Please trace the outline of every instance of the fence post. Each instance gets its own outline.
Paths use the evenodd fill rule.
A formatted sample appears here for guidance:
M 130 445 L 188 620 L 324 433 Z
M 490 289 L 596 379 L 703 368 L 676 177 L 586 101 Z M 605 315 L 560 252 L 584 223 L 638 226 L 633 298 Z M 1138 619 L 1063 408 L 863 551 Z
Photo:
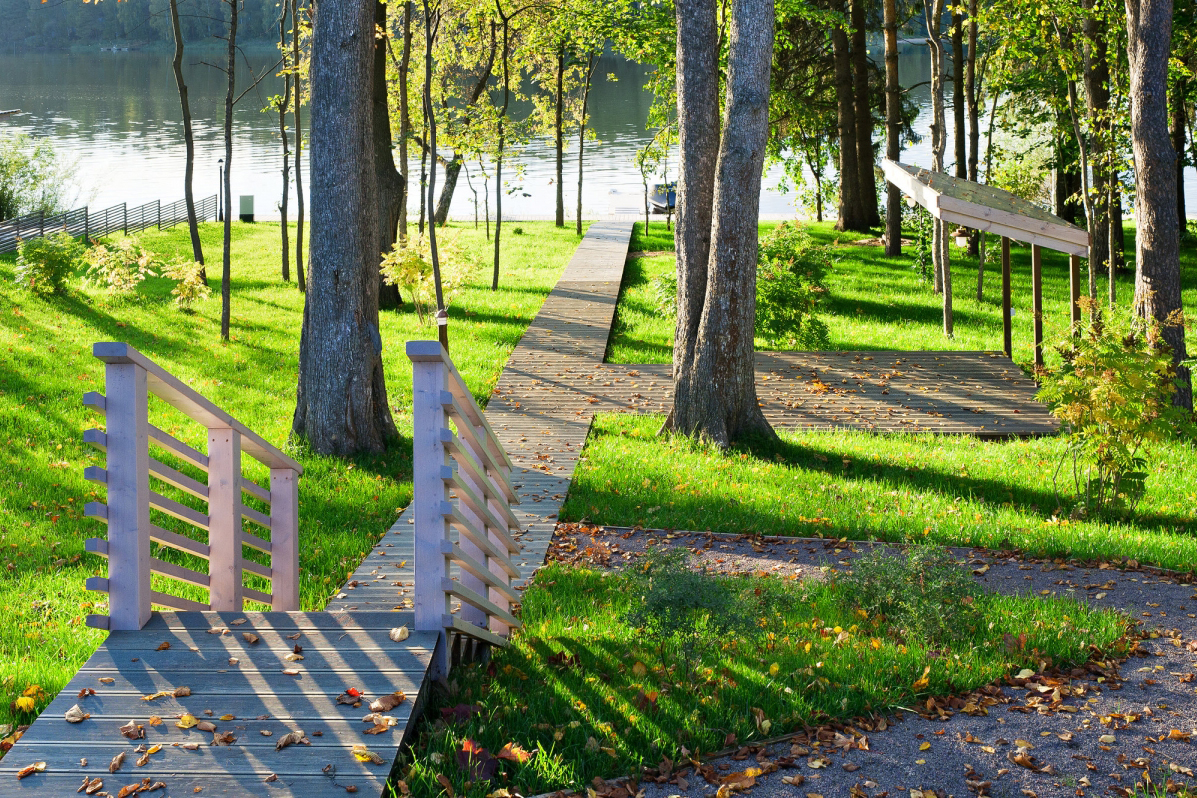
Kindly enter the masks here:
M 213 611 L 239 611 L 243 608 L 241 488 L 241 450 L 240 433 L 228 428 L 210 428 L 208 432 L 209 475 L 208 479 L 210 604 Z
M 149 504 L 148 399 L 147 372 L 135 363 L 107 363 L 105 371 L 105 408 L 106 416 L 109 621 L 109 630 L 138 630 L 149 620 L 151 612 L 150 527 Z
M 272 609 L 276 611 L 299 611 L 298 520 L 298 474 L 290 468 L 272 468 L 270 483 L 271 557 L 271 581 Z
M 157 225 L 158 229 L 162 230 L 161 223 L 162 222 L 161 215 L 161 200 L 155 200 L 156 209 L 157 213 Z
M 123 231 L 125 235 L 128 235 L 128 214 L 127 203 L 122 203 L 121 205 L 123 217 Z
M 449 600 L 440 583 L 449 575 L 443 544 L 448 541 L 448 522 L 440 512 L 440 504 L 448 500 L 448 489 L 441 476 L 441 468 L 447 464 L 446 452 L 440 438 L 440 430 L 446 427 L 445 411 L 440 401 L 441 392 L 446 389 L 446 368 L 442 354 L 421 359 L 413 358 L 413 489 L 414 519 L 414 626 L 417 631 L 438 631 L 439 640 L 429 669 L 433 679 L 446 678 L 449 670 L 448 643 L 444 628 L 444 616 L 449 613 Z M 408 355 L 412 356 L 412 344 L 421 342 L 408 342 Z
M 489 503 L 492 511 L 497 518 L 502 519 L 507 515 L 502 511 L 508 507 L 506 497 L 496 488 L 500 481 L 509 476 L 511 470 L 505 466 L 499 466 L 500 474 L 488 475 L 492 484 L 496 486 L 491 488 L 492 498 Z M 505 637 L 509 636 L 510 628 L 506 623 L 498 618 L 492 617 L 490 621 L 490 631 Z M 505 610 L 510 610 L 510 604 L 507 597 L 492 587 L 489 593 L 490 600 Z M 491 572 L 510 585 L 512 580 L 498 562 L 491 560 L 490 565 Z M 490 533 L 490 539 L 500 550 L 507 552 L 506 544 L 496 533 Z M 507 557 L 511 559 L 510 552 Z
M 45 210 L 39 210 L 39 235 L 44 237 L 45 227 Z
M 84 206 L 83 210 L 84 212 L 84 243 L 90 243 L 90 234 L 89 211 L 88 206 Z

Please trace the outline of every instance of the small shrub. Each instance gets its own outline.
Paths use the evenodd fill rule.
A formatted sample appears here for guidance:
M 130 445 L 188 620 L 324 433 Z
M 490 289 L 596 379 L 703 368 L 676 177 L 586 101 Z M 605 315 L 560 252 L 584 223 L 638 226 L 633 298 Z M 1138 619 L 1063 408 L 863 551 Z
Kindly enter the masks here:
M 1153 328 L 1144 328 L 1142 321 L 1131 317 L 1114 318 L 1108 313 L 1103 323 L 1094 324 L 1078 339 L 1069 339 L 1057 348 L 1062 360 L 1058 369 L 1043 374 L 1038 398 L 1047 403 L 1061 422 L 1068 445 L 1056 473 L 1056 488 L 1059 501 L 1058 473 L 1067 465 L 1071 470 L 1077 498 L 1073 513 L 1081 517 L 1106 509 L 1132 510 L 1145 493 L 1151 444 L 1169 439 L 1191 424 L 1183 410 L 1172 405 L 1176 376 L 1171 353 Z
M 211 296 L 211 289 L 203 278 L 204 265 L 197 262 L 190 262 L 180 259 L 163 271 L 163 276 L 178 281 L 175 287 L 171 292 L 177 307 L 185 311 L 189 311 L 193 302 L 205 300 Z
M 833 263 L 831 247 L 817 244 L 804 228 L 783 222 L 761 242 L 758 261 L 756 329 L 759 334 L 775 345 L 787 344 L 805 349 L 824 349 L 830 347 L 826 324 L 814 314 L 826 294 L 824 280 Z
M 131 294 L 147 276 L 157 276 L 160 265 L 155 254 L 144 249 L 136 237 L 124 237 L 113 243 L 98 243 L 86 251 L 84 258 L 86 265 L 85 280 L 90 286 L 107 290 L 115 294 Z
M 654 303 L 660 312 L 670 318 L 676 318 L 677 312 L 677 278 L 676 271 L 659 274 L 653 277 L 650 283 L 652 290 Z
M 693 672 L 704 654 L 717 644 L 724 641 L 728 634 L 745 626 L 742 613 L 737 612 L 737 596 L 727 583 L 708 574 L 705 570 L 697 571 L 688 567 L 688 552 L 682 549 L 666 548 L 649 551 L 628 574 L 629 588 L 637 597 L 636 608 L 625 614 L 623 621 L 640 630 L 663 651 L 671 645 L 676 647 L 688 675 Z
M 883 617 L 893 632 L 905 639 L 920 639 L 936 645 L 948 643 L 964 635 L 979 618 L 977 600 L 983 591 L 967 570 L 956 563 L 950 552 L 938 547 L 918 546 L 905 553 L 879 548 L 853 562 L 851 574 L 840 578 L 840 585 L 870 617 Z
M 68 279 L 77 267 L 84 245 L 63 230 L 52 235 L 22 241 L 19 246 L 14 280 L 20 285 L 38 295 L 46 295 L 62 292 Z
M 428 241 L 422 236 L 414 242 L 397 241 L 390 252 L 384 256 L 380 269 L 384 282 L 389 285 L 397 285 L 406 292 L 416 311 L 420 324 L 431 323 L 435 309 L 435 280 Z M 463 246 L 457 237 L 443 232 L 438 237 L 438 257 L 440 265 L 442 292 L 446 308 L 479 263 Z
M 902 212 L 902 225 L 904 229 L 912 230 L 914 236 L 913 269 L 917 270 L 920 276 L 925 282 L 929 282 L 931 278 L 932 250 L 932 231 L 934 219 L 926 209 L 917 204 L 912 207 L 904 204 Z
M 519 226 L 515 226 L 512 231 L 513 235 L 522 235 L 524 232 L 523 228 Z

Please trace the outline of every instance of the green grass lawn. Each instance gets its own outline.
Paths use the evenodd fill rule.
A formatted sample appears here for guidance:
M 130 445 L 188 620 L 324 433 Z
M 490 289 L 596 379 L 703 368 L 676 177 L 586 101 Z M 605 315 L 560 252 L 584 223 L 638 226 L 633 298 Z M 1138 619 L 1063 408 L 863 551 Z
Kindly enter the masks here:
M 100 642 L 104 634 L 82 625 L 87 612 L 103 612 L 105 596 L 83 590 L 85 577 L 106 572 L 101 559 L 83 554 L 84 538 L 104 536 L 103 524 L 81 517 L 84 502 L 103 499 L 103 491 L 83 480 L 83 467 L 104 464 L 104 456 L 81 442 L 84 429 L 103 426 L 103 419 L 80 405 L 83 391 L 103 391 L 103 364 L 90 356 L 93 341 L 127 341 L 277 446 L 286 447 L 294 406 L 303 296 L 279 279 L 277 224 L 233 224 L 232 341 L 220 342 L 219 259 L 221 228 L 213 223 L 202 227 L 214 292 L 189 315 L 178 311 L 170 301 L 171 280 L 150 278 L 131 299 L 82 289 L 76 279 L 68 295 L 41 299 L 13 286 L 13 256 L 0 257 L 0 561 L 0 604 L 6 611 L 0 626 L 0 722 L 29 722 L 35 713 L 11 712 L 9 703 L 29 685 L 40 685 L 50 697 L 62 687 Z M 410 306 L 382 314 L 381 325 L 389 400 L 401 438 L 383 454 L 351 460 L 315 456 L 299 447 L 293 451 L 306 470 L 300 484 L 301 600 L 304 610 L 319 610 L 411 498 L 411 366 L 403 351 L 406 339 L 437 337 L 434 327 L 419 325 Z M 451 305 L 450 341 L 454 361 L 478 400 L 485 403 L 506 360 L 577 245 L 577 235 L 547 223 L 521 223 L 526 234 L 505 236 L 501 290 L 490 292 L 489 243 L 481 231 L 460 228 L 461 244 L 484 262 Z M 155 400 L 150 419 L 184 441 L 205 449 L 204 430 Z M 147 248 L 167 257 L 191 253 L 185 227 L 140 236 Z M 169 591 L 201 600 L 203 591 L 171 582 Z M 155 522 L 180 531 L 188 529 L 155 514 Z
M 1002 336 L 1000 267 L 986 267 L 982 302 L 976 299 L 977 259 L 968 257 L 961 248 L 951 247 L 954 317 L 954 338 L 948 339 L 942 334 L 942 299 L 916 271 L 910 254 L 888 259 L 882 247 L 843 244 L 868 236 L 836 232 L 831 223 L 810 223 L 805 226 L 819 243 L 838 243 L 837 262 L 826 281 L 829 293 L 821 315 L 828 325 L 832 348 L 851 350 L 1002 350 Z M 607 360 L 616 363 L 668 363 L 671 359 L 674 320 L 662 314 L 654 300 L 651 282 L 656 275 L 675 270 L 674 257 L 657 256 L 630 259 L 625 274 Z M 1043 250 L 1044 340 L 1049 346 L 1067 336 L 1070 326 L 1068 256 Z M 1031 308 L 1030 247 L 1014 245 L 1011 252 L 1014 361 L 1028 367 L 1033 361 L 1033 337 Z M 672 251 L 672 236 L 664 228 L 664 222 L 653 222 L 646 237 L 638 221 L 631 245 L 631 251 Z M 1197 247 L 1187 241 L 1182 247 L 1182 280 L 1185 307 L 1197 307 Z M 1133 271 L 1126 271 L 1118 281 L 1119 304 L 1128 308 L 1133 295 Z M 1133 229 L 1128 228 L 1127 251 L 1133 257 Z M 1197 348 L 1197 331 L 1190 330 L 1189 349 Z M 1082 263 L 1083 295 L 1087 290 L 1086 264 Z M 1105 296 L 1105 276 L 1098 282 L 1099 296 Z M 757 349 L 768 349 L 767 342 L 758 338 Z M 762 222 L 762 234 L 775 225 Z M 998 246 L 998 239 L 990 236 L 990 248 Z
M 911 434 L 881 435 L 860 431 L 779 431 L 781 443 L 732 448 L 727 453 L 680 436 L 657 437 L 662 418 L 621 416 L 597 417 L 560 518 L 564 521 L 588 520 L 600 524 L 719 532 L 886 540 L 1021 549 L 1029 555 L 1112 561 L 1126 557 L 1172 569 L 1197 571 L 1197 457 L 1190 443 L 1178 441 L 1163 445 L 1151 460 L 1147 494 L 1132 516 L 1073 521 L 1058 509 L 1052 478 L 1065 446 L 1059 437 L 989 443 L 975 438 Z
M 707 639 L 709 646 L 699 649 L 699 664 L 687 676 L 681 646 L 644 633 L 623 616 L 639 604 L 641 594 L 626 572 L 614 574 L 558 563 L 541 570 L 525 595 L 522 614 L 525 627 L 516 633 L 509 648 L 496 650 L 489 664 L 455 668 L 449 694 L 440 694 L 431 710 L 439 720 L 424 726 L 410 765 L 401 775 L 412 795 L 439 795 L 447 778 L 457 796 L 481 797 L 500 787 L 523 795 L 584 789 L 596 778 L 639 774 L 642 766 L 656 767 L 664 756 L 678 763 L 724 748 L 729 734 L 739 743 L 749 743 L 823 722 L 913 706 L 930 695 L 957 693 L 984 685 L 1023 667 L 1039 668 L 1043 659 L 1062 666 L 1087 660 L 1090 646 L 1115 654 L 1127 620 L 1111 611 L 1095 611 L 1065 599 L 1042 600 L 990 595 L 979 596 L 976 620 L 960 623 L 961 635 L 947 644 L 905 638 L 856 606 L 849 592 L 834 584 L 796 582 L 784 577 L 720 577 L 720 582 L 739 596 L 733 610 L 744 613 L 739 633 Z M 490 782 L 470 773 L 488 758 L 462 752 L 468 740 L 495 756 L 509 743 L 533 755 L 524 763 L 501 759 Z M 1026 648 L 1016 652 L 1002 641 L 1027 633 Z

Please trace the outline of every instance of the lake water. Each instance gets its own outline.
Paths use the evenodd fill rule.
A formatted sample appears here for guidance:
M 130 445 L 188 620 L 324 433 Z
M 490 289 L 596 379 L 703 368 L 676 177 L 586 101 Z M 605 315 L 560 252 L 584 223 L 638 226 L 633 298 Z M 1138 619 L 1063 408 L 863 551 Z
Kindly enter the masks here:
M 121 202 L 172 201 L 182 197 L 183 151 L 179 105 L 168 53 L 98 52 L 77 54 L 31 53 L 0 55 L 0 109 L 19 108 L 23 114 L 0 122 L 0 131 L 16 129 L 51 138 L 61 151 L 78 160 L 81 200 L 96 209 Z M 591 217 L 614 212 L 635 213 L 643 208 L 641 181 L 632 158 L 649 138 L 645 125 L 652 96 L 643 89 L 646 68 L 609 55 L 600 61 L 591 97 L 591 124 L 599 140 L 587 144 L 583 201 L 584 215 Z M 282 193 L 277 115 L 261 111 L 270 95 L 280 92 L 282 82 L 271 76 L 247 94 L 236 109 L 232 179 L 234 195 L 254 194 L 258 218 L 273 218 Z M 186 73 L 194 118 L 197 157 L 195 191 L 199 197 L 217 193 L 219 158 L 223 157 L 222 128 L 225 74 L 199 61 L 221 59 L 215 55 L 188 55 Z M 555 197 L 553 152 L 550 139 L 535 140 L 515 157 L 524 169 L 508 186 L 504 211 L 510 218 L 551 216 Z M 767 216 L 794 216 L 795 195 L 777 191 L 781 170 L 774 167 L 766 176 L 760 211 Z M 904 46 L 900 67 L 903 85 L 912 85 L 929 79 L 929 59 L 925 47 Z M 450 213 L 456 218 L 473 218 L 472 195 L 463 174 Z M 576 148 L 567 153 L 565 196 L 568 213 L 576 206 Z M 923 110 L 914 128 L 925 135 L 929 124 L 929 89 L 922 85 L 911 93 Z M 928 138 L 904 151 L 904 161 L 925 166 L 931 165 Z M 274 51 L 249 52 L 249 62 L 258 72 L 274 63 Z M 1190 207 L 1197 207 L 1197 177 L 1191 168 L 1185 182 Z M 477 163 L 471 173 L 480 198 L 482 193 Z M 949 106 L 947 118 L 950 133 L 952 116 Z M 490 185 L 492 209 L 495 186 Z

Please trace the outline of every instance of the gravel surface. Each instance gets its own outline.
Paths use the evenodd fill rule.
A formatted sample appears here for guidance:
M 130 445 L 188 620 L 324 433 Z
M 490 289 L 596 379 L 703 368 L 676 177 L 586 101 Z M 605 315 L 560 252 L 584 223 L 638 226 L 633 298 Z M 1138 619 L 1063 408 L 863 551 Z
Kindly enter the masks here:
M 1001 688 L 999 700 L 984 716 L 926 711 L 897 713 L 883 730 L 827 727 L 763 747 L 746 748 L 701 764 L 680 763 L 660 776 L 641 780 L 644 798 L 716 795 L 721 782 L 752 767 L 763 770 L 743 792 L 756 798 L 822 796 L 917 798 L 983 795 L 1040 798 L 1063 796 L 1132 795 L 1146 777 L 1157 786 L 1197 784 L 1197 646 L 1197 590 L 1187 577 L 1135 569 L 1078 567 L 1061 561 L 1029 561 L 984 550 L 953 549 L 988 589 L 1008 593 L 1069 596 L 1098 606 L 1118 608 L 1138 620 L 1146 636 L 1135 655 L 1103 675 L 1096 669 L 1036 676 Z M 550 548 L 549 560 L 584 560 L 607 568 L 624 566 L 652 545 L 686 546 L 696 562 L 725 573 L 761 571 L 823 579 L 830 569 L 842 569 L 878 544 L 635 530 L 561 524 Z M 598 795 L 622 798 L 628 790 L 612 785 Z

